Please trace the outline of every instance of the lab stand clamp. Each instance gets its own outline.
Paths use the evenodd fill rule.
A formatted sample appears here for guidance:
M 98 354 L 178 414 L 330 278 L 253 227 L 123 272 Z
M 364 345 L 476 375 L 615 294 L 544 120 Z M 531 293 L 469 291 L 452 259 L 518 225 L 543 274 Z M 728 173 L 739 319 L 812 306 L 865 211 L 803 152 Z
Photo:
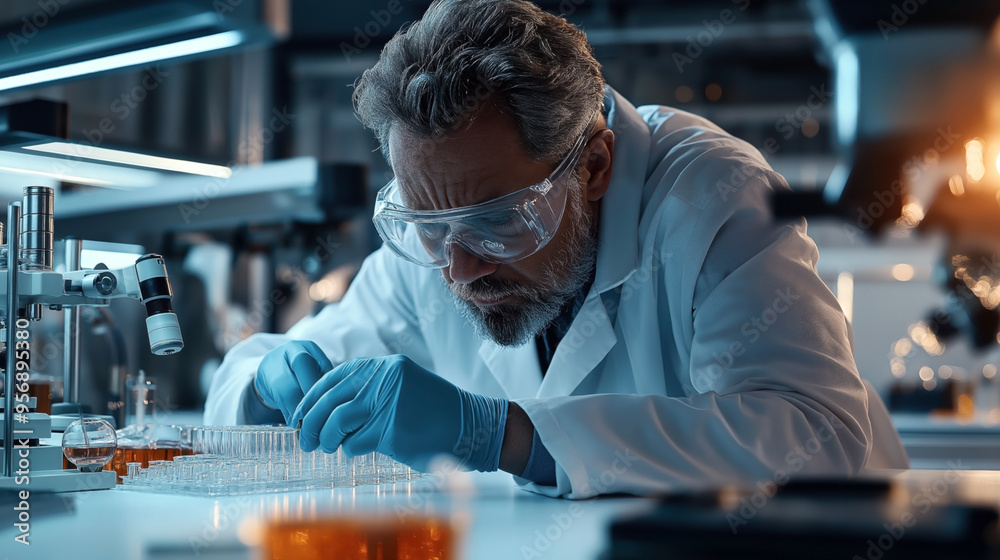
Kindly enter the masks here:
M 53 189 L 46 187 L 25 187 L 22 201 L 11 202 L 8 206 L 6 228 L 6 245 L 0 245 L 0 331 L 6 350 L 3 403 L 0 421 L 3 425 L 3 459 L 0 490 L 74 491 L 115 488 L 115 471 L 86 472 L 62 469 L 62 449 L 58 442 L 45 443 L 52 435 L 52 419 L 48 414 L 32 412 L 34 398 L 28 396 L 28 380 L 32 345 L 31 322 L 40 319 L 43 307 L 66 312 L 66 372 L 65 401 L 75 402 L 79 396 L 80 322 L 77 308 L 84 306 L 108 306 L 112 298 L 132 298 L 140 301 L 148 311 L 146 322 L 151 352 L 157 355 L 169 355 L 182 350 L 183 342 L 177 318 L 172 309 L 172 295 L 164 261 L 160 255 L 148 254 L 141 257 L 133 265 L 118 269 L 108 269 L 100 264 L 95 269 L 78 270 L 81 242 L 67 242 L 66 272 L 57 272 L 52 269 L 53 237 Z

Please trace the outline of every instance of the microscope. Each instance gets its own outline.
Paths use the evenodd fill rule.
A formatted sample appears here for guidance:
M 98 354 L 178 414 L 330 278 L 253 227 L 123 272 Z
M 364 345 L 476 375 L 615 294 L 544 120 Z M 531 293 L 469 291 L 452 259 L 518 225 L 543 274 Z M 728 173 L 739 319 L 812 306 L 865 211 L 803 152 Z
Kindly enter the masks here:
M 143 303 L 147 313 L 146 324 L 151 352 L 156 355 L 170 355 L 183 349 L 183 342 L 177 318 L 172 309 L 172 294 L 164 260 L 160 255 L 148 254 L 137 259 L 133 265 L 113 270 L 99 264 L 93 269 L 58 271 L 52 269 L 53 239 L 53 189 L 46 187 L 25 187 L 22 201 L 9 203 L 6 226 L 6 244 L 0 247 L 0 295 L 0 323 L 5 346 L 3 413 L 3 462 L 0 488 L 22 490 L 63 491 L 113 488 L 116 483 L 114 471 L 83 472 L 62 470 L 62 447 L 42 443 L 52 436 L 52 419 L 47 414 L 32 412 L 34 398 L 27 395 L 32 341 L 30 325 L 41 317 L 43 307 L 67 312 L 66 365 L 74 372 L 66 377 L 74 387 L 66 387 L 66 399 L 76 398 L 79 375 L 79 316 L 76 309 L 83 306 L 108 307 L 112 298 L 131 298 Z M 67 270 L 78 263 L 80 244 L 76 243 L 76 259 L 67 258 Z M 69 244 L 68 254 L 73 251 L 74 244 Z
M 981 394 L 993 401 L 995 362 L 972 375 L 955 375 L 950 367 L 940 376 L 928 365 L 919 369 L 918 380 L 908 378 L 904 358 L 913 355 L 931 364 L 950 345 L 967 347 L 973 359 L 994 362 L 1000 339 L 1000 93 L 1000 4 L 978 0 L 908 5 L 904 13 L 891 1 L 860 3 L 837 0 L 806 0 L 814 19 L 814 30 L 823 48 L 818 55 L 833 68 L 834 137 L 838 162 L 823 189 L 776 194 L 772 201 L 776 217 L 821 216 L 836 217 L 849 247 L 864 236 L 887 244 L 929 242 L 941 245 L 931 276 L 944 299 L 918 311 L 921 315 L 890 350 L 889 406 L 894 412 L 935 412 L 969 419 L 975 414 L 974 383 L 991 388 Z M 983 409 L 1000 414 L 996 404 L 983 403 Z
M 917 337 L 930 343 L 963 337 L 977 351 L 993 348 L 1000 342 L 1000 199 L 1000 142 L 997 135 L 1000 127 L 1000 24 L 1000 4 L 978 0 L 963 0 L 896 13 L 889 2 L 856 3 L 839 0 L 807 0 L 817 36 L 823 46 L 822 57 L 832 66 L 834 79 L 835 135 L 839 162 L 822 191 L 782 193 L 773 197 L 776 216 L 833 216 L 841 219 L 848 239 L 867 233 L 876 238 L 903 238 L 922 233 L 943 233 L 948 242 L 933 275 L 946 298 L 938 308 L 927 310 L 924 321 L 929 336 Z

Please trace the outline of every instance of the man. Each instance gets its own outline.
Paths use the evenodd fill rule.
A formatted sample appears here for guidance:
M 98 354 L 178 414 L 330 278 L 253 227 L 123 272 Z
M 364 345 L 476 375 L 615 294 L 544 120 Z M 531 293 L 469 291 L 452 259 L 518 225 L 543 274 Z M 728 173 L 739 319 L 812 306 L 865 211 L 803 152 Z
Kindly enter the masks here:
M 369 257 L 344 299 L 280 335 L 257 335 L 231 351 L 213 381 L 206 409 L 206 423 L 281 421 L 302 426 L 302 447 L 332 452 L 341 446 L 351 455 L 379 451 L 421 470 L 439 453 L 457 457 L 467 469 L 508 471 L 533 491 L 572 498 L 619 492 L 638 494 L 806 475 L 849 475 L 870 467 L 906 467 L 906 458 L 882 405 L 860 380 L 852 354 L 849 328 L 834 297 L 814 272 L 817 253 L 802 224 L 772 224 L 768 194 L 786 185 L 755 149 L 699 117 L 665 107 L 634 107 L 605 84 L 584 34 L 564 20 L 517 0 L 445 0 L 434 3 L 422 19 L 389 41 L 378 63 L 359 82 L 354 96 L 361 119 L 375 132 L 397 177 L 379 193 L 374 219 L 385 245 Z

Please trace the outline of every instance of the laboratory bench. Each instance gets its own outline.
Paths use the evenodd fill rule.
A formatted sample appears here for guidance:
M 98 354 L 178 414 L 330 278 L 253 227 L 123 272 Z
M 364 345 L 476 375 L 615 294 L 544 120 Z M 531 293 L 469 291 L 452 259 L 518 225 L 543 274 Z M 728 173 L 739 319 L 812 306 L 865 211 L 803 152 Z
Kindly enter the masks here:
M 779 489 L 778 496 L 793 495 L 794 501 L 774 499 L 773 488 L 760 487 L 713 493 L 706 508 L 705 495 L 675 495 L 665 499 L 613 496 L 587 500 L 568 500 L 545 497 L 518 488 L 508 474 L 459 472 L 385 484 L 223 497 L 187 496 L 122 489 L 31 495 L 28 547 L 15 541 L 20 532 L 12 526 L 12 504 L 0 499 L 0 559 L 113 559 L 168 560 L 191 558 L 214 560 L 247 560 L 265 558 L 266 533 L 299 522 L 316 522 L 326 529 L 356 524 L 382 532 L 386 522 L 445 529 L 442 544 L 451 540 L 452 559 L 552 558 L 619 560 L 648 557 L 665 539 L 688 542 L 694 547 L 733 542 L 732 535 L 773 534 L 769 542 L 842 541 L 839 519 L 855 521 L 854 529 L 871 531 L 911 513 L 920 524 L 920 533 L 943 527 L 959 528 L 992 521 L 1000 507 L 1000 469 L 1000 451 L 1000 424 L 961 422 L 953 418 L 897 414 L 892 417 L 915 468 L 904 471 L 885 471 L 864 481 L 818 481 L 804 491 L 793 483 Z M 159 419 L 167 423 L 198 424 L 200 416 L 177 414 Z M 812 534 L 799 526 L 815 516 L 824 534 Z M 854 543 L 845 548 L 862 558 L 880 556 Z M 943 532 L 935 539 L 976 539 L 976 535 Z M 620 553 L 622 542 L 631 542 L 642 551 L 632 556 Z M 927 507 L 948 504 L 962 506 L 957 509 L 930 511 Z M 857 511 L 876 511 L 881 517 L 861 519 Z M 843 502 L 852 494 L 862 501 Z
M 948 469 L 950 464 L 960 460 L 964 469 L 1000 470 L 1000 421 L 995 417 L 982 417 L 965 419 L 952 415 L 947 416 L 926 414 L 892 413 L 892 421 L 899 434 L 913 469 Z
M 256 559 L 266 520 L 315 518 L 408 520 L 418 523 L 422 520 L 446 522 L 454 532 L 454 558 L 470 559 L 513 558 L 596 558 L 607 546 L 609 521 L 616 516 L 650 507 L 654 500 L 624 497 L 577 501 L 548 498 L 519 489 L 505 473 L 455 473 L 446 480 L 429 476 L 408 482 L 319 490 L 213 498 L 159 494 L 121 489 L 57 494 L 30 506 L 39 512 L 31 517 L 28 547 L 14 542 L 17 533 L 7 523 L 0 533 L 0 558 L 50 560 L 126 559 L 159 560 L 194 558 L 213 560 Z
M 276 521 L 317 520 L 328 528 L 359 520 L 399 520 L 447 527 L 454 535 L 451 557 L 469 560 L 530 558 L 605 559 L 660 557 L 652 552 L 667 538 L 696 547 L 741 542 L 734 540 L 770 532 L 775 535 L 763 542 L 777 554 L 740 556 L 748 558 L 820 558 L 813 551 L 829 551 L 832 542 L 862 558 L 881 557 L 877 550 L 866 550 L 864 537 L 842 538 L 861 526 L 870 541 L 910 551 L 919 539 L 937 539 L 951 547 L 949 540 L 995 538 L 996 511 L 1000 506 L 1000 471 L 914 470 L 885 472 L 867 481 L 822 481 L 812 488 L 820 493 L 780 501 L 761 487 L 753 492 L 717 493 L 710 507 L 686 500 L 619 497 L 574 501 L 544 497 L 516 488 L 507 474 L 458 473 L 446 479 L 430 477 L 390 484 L 214 498 L 160 494 L 120 489 L 32 497 L 29 546 L 13 542 L 16 533 L 7 522 L 0 532 L 0 559 L 120 559 L 171 560 L 185 558 L 224 560 L 262 559 L 265 529 Z M 630 556 L 612 548 L 611 524 L 616 520 L 641 520 L 621 529 L 622 543 L 638 535 L 645 552 Z M 974 509 L 937 508 L 950 502 Z M 708 558 L 696 554 L 673 558 Z M 917 528 L 907 534 L 910 519 Z M 846 499 L 853 492 L 861 501 Z M 653 514 L 666 505 L 670 511 Z M 904 556 L 912 559 L 938 556 Z

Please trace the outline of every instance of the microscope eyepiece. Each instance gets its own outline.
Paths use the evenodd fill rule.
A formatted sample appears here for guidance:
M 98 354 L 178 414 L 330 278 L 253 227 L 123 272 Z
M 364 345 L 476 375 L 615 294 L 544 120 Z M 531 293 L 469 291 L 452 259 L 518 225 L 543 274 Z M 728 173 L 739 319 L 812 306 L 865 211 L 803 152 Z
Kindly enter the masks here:
M 39 270 L 48 271 L 52 270 L 53 240 L 53 207 L 54 189 L 49 187 L 33 186 L 24 188 L 23 208 L 20 220 L 20 253 L 21 269 L 26 270 Z
M 137 260 L 135 266 L 139 284 L 140 300 L 147 310 L 146 324 L 152 353 L 158 355 L 169 355 L 180 351 L 184 347 L 178 321 L 171 304 L 172 294 L 163 258 L 157 254 L 147 254 Z

